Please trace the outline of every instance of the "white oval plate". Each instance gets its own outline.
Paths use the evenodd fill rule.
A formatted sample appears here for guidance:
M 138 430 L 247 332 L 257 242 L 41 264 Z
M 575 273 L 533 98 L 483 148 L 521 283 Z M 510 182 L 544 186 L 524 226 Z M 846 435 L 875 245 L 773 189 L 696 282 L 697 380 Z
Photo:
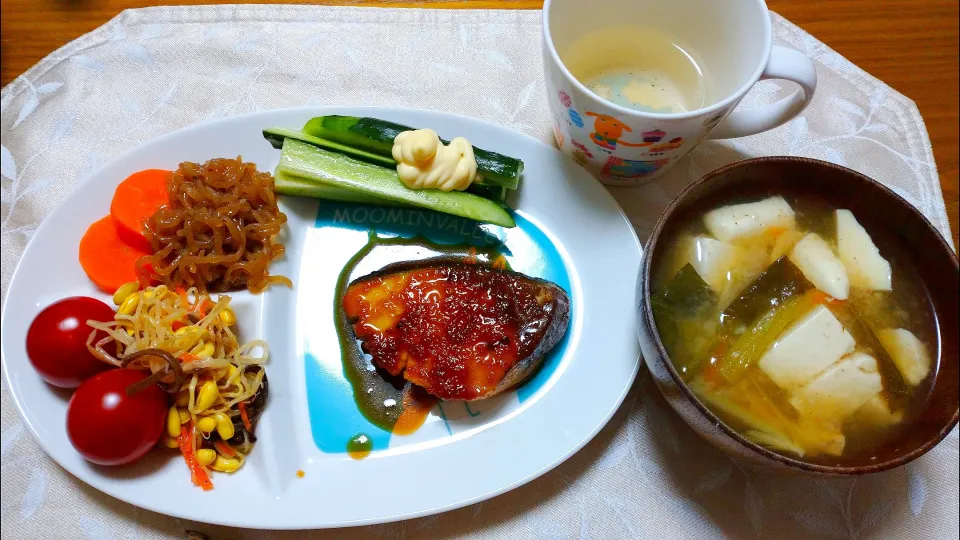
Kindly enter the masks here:
M 37 230 L 12 279 L 2 318 L 2 362 L 14 402 L 26 425 L 43 449 L 69 472 L 103 492 L 149 510 L 197 521 L 250 528 L 293 529 L 362 525 L 424 516 L 478 502 L 519 486 L 549 471 L 585 445 L 608 422 L 629 389 L 639 368 L 639 347 L 634 334 L 633 292 L 642 249 L 633 228 L 609 193 L 570 158 L 533 139 L 484 122 L 432 112 L 383 108 L 300 108 L 252 114 L 190 127 L 155 139 L 121 156 L 80 184 Z M 282 126 L 298 129 L 311 117 L 328 114 L 371 116 L 437 130 L 443 137 L 464 136 L 478 146 L 521 158 L 526 163 L 523 182 L 513 206 L 552 242 L 568 276 L 572 314 L 567 341 L 542 382 L 524 400 L 509 392 L 492 407 L 479 406 L 456 418 L 439 418 L 437 408 L 422 429 L 410 437 L 392 437 L 388 446 L 357 462 L 341 452 L 321 452 L 312 435 L 304 345 L 305 338 L 330 347 L 325 328 L 310 313 L 332 313 L 330 302 L 313 296 L 333 289 L 314 278 L 313 270 L 326 264 L 331 247 L 315 240 L 317 201 L 281 197 L 281 208 L 288 214 L 287 256 L 274 264 L 270 271 L 293 278 L 294 289 L 273 288 L 263 295 L 232 294 L 244 339 L 265 338 L 271 345 L 269 401 L 257 431 L 259 441 L 243 469 L 234 475 L 214 474 L 215 489 L 207 493 L 191 485 L 185 465 L 175 452 L 155 451 L 133 466 L 106 469 L 86 462 L 72 449 L 63 427 L 69 393 L 41 382 L 26 359 L 25 338 L 29 323 L 43 307 L 66 296 L 85 295 L 110 300 L 91 285 L 77 261 L 77 245 L 87 225 L 107 214 L 114 187 L 131 173 L 148 168 L 174 169 L 180 162 L 241 155 L 262 170 L 273 171 L 280 156 L 260 135 L 263 128 Z M 330 376 L 343 378 L 334 368 Z

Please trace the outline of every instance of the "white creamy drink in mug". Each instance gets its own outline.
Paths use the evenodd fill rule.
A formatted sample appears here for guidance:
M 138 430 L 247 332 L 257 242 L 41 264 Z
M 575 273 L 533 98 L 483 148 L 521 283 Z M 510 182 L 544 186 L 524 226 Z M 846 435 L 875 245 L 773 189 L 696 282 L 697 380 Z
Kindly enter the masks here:
M 544 55 L 547 94 L 557 146 L 608 185 L 634 185 L 657 178 L 705 138 L 730 138 L 755 134 L 778 126 L 797 116 L 811 100 L 817 83 L 814 65 L 807 57 L 792 49 L 772 45 L 771 23 L 764 0 L 680 0 L 665 3 L 646 0 L 546 0 L 543 11 Z M 800 88 L 789 97 L 764 107 L 736 112 L 734 108 L 759 79 L 786 79 L 798 83 Z

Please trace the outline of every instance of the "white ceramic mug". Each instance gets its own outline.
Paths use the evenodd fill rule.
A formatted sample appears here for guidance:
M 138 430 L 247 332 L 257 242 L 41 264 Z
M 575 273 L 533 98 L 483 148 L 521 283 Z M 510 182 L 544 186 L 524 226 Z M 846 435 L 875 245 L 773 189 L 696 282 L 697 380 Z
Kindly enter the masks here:
M 608 185 L 634 185 L 651 180 L 662 174 L 705 138 L 730 138 L 751 135 L 777 127 L 800 114 L 812 98 L 816 87 L 816 72 L 811 60 L 796 50 L 772 45 L 771 21 L 764 0 L 546 0 L 543 9 L 543 49 L 548 102 L 553 116 L 554 133 L 559 147 Z M 694 51 L 710 74 L 715 97 L 696 110 L 672 114 L 640 112 L 602 99 L 573 76 L 560 58 L 575 40 L 587 33 L 620 25 L 651 27 L 670 35 Z M 733 111 L 741 99 L 760 79 L 784 79 L 798 83 L 800 88 L 791 95 L 775 103 L 757 109 Z

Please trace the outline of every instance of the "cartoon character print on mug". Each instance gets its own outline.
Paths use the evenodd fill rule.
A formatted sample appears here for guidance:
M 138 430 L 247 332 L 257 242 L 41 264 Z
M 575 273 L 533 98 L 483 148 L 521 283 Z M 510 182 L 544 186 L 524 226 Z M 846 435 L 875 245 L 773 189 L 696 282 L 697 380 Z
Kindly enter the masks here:
M 589 135 L 590 140 L 603 152 L 609 155 L 598 174 L 613 185 L 621 182 L 628 183 L 654 175 L 674 159 L 671 155 L 684 146 L 684 136 L 669 136 L 666 132 L 658 128 L 640 133 L 639 140 L 631 140 L 634 129 L 621 120 L 609 115 L 587 112 L 586 115 L 595 118 L 592 131 Z M 628 156 L 617 152 L 618 148 L 630 149 Z
M 570 94 L 561 89 L 556 92 L 555 97 L 560 106 L 556 110 L 563 111 L 554 117 L 553 131 L 558 147 L 572 156 L 574 160 L 609 184 L 632 184 L 652 176 L 684 153 L 685 139 L 683 135 L 669 133 L 659 128 L 638 132 L 626 122 L 614 116 L 591 111 L 579 112 Z M 719 123 L 722 116 L 713 124 Z

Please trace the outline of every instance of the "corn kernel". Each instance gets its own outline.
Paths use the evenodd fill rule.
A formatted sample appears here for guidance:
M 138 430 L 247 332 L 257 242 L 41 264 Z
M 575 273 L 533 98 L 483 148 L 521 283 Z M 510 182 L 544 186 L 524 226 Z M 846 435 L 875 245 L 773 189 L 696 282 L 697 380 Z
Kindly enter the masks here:
M 232 326 L 236 324 L 236 316 L 234 311 L 230 308 L 226 306 L 219 314 L 220 321 L 226 326 Z
M 115 305 L 120 306 L 126 298 L 135 293 L 139 290 L 139 284 L 136 280 L 132 282 L 129 282 L 122 285 L 118 288 L 113 296 L 113 301 Z
M 212 381 L 207 381 L 202 384 L 197 395 L 194 410 L 193 412 L 198 414 L 212 406 L 220 396 L 216 383 Z
M 175 403 L 179 407 L 185 407 L 189 405 L 189 400 L 190 398 L 189 391 L 184 390 L 177 393 Z
M 222 373 L 219 375 L 218 380 L 227 381 L 231 380 L 234 376 L 237 371 L 236 365 L 230 364 L 222 369 Z
M 181 425 L 179 412 L 176 406 L 173 406 L 169 408 L 167 417 L 166 426 L 167 433 L 170 437 L 175 438 L 180 435 L 180 427 Z
M 236 459 L 222 457 L 224 456 L 217 455 L 214 461 L 210 466 L 214 470 L 228 473 L 236 471 L 240 466 L 240 461 Z
M 178 412 L 180 423 L 181 425 L 187 423 L 191 418 L 190 413 L 186 410 L 182 408 L 178 408 Z
M 205 416 L 201 417 L 197 420 L 196 426 L 202 433 L 207 434 L 215 430 L 216 428 L 216 422 L 213 417 Z
M 208 448 L 203 448 L 197 450 L 195 455 L 197 460 L 200 465 L 204 466 L 208 466 L 215 461 L 217 457 L 217 453 L 213 450 Z
M 231 439 L 235 433 L 235 427 L 230 417 L 223 413 L 218 413 L 213 416 L 216 423 L 216 428 L 217 432 L 224 441 Z
M 120 305 L 118 309 L 118 314 L 127 315 L 133 315 L 136 310 L 137 306 L 139 302 L 139 293 L 136 292 L 127 296 Z
M 175 438 L 173 438 L 165 434 L 162 438 L 162 444 L 168 448 L 175 449 L 179 448 L 179 441 Z
M 214 344 L 211 342 L 203 343 L 203 347 L 198 351 L 193 354 L 199 359 L 208 359 L 214 354 L 215 350 Z

